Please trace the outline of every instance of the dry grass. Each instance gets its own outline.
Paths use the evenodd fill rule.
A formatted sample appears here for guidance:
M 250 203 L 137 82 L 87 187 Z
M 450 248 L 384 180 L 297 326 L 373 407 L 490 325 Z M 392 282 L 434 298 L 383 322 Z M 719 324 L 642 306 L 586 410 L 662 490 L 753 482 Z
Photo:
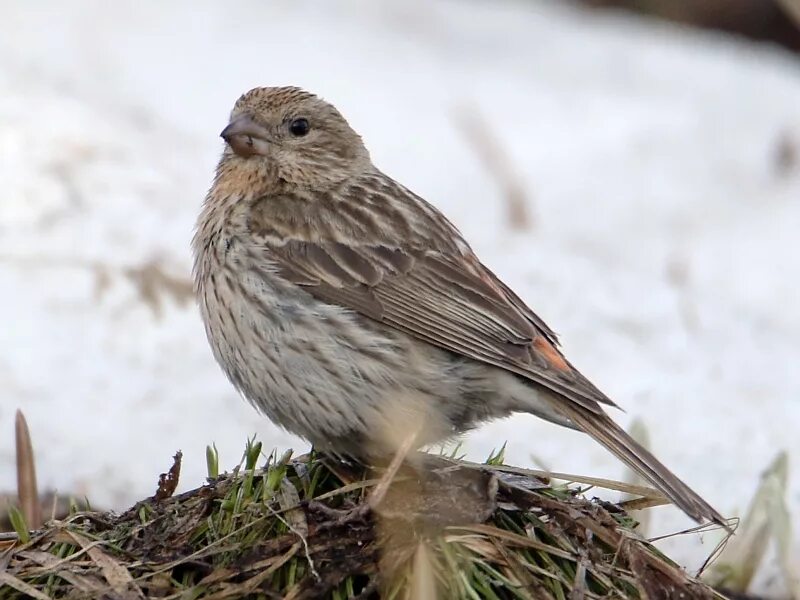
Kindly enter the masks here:
M 556 485 L 536 472 L 501 465 L 502 454 L 481 465 L 433 455 L 416 456 L 411 463 L 389 473 L 379 467 L 371 470 L 316 455 L 269 457 L 266 467 L 257 469 L 261 444 L 249 444 L 242 465 L 233 472 L 213 479 L 199 489 L 167 498 L 179 468 L 162 478 L 158 496 L 140 502 L 122 515 L 79 511 L 26 536 L 4 534 L 0 546 L 0 599 L 17 598 L 347 598 L 648 598 L 715 598 L 712 589 L 694 580 L 638 535 L 633 522 L 620 507 L 584 498 L 574 486 Z M 660 502 L 659 496 L 647 488 L 568 476 L 599 486 L 610 484 L 638 494 L 637 507 Z M 214 450 L 209 450 L 209 472 L 219 471 Z

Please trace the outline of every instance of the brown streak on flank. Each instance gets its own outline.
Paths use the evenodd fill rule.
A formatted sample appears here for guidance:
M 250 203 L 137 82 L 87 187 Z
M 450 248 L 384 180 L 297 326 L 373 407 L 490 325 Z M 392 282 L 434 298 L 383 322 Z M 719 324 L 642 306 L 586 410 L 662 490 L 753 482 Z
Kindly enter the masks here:
M 572 371 L 570 367 L 564 359 L 552 345 L 542 336 L 538 336 L 534 339 L 533 344 L 534 348 L 543 356 L 548 365 L 560 371 L 568 372 Z

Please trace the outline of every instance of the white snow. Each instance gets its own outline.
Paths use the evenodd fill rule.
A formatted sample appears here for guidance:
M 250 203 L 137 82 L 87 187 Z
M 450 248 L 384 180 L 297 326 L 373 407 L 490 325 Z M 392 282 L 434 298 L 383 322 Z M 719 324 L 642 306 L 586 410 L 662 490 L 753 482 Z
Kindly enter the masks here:
M 377 165 L 440 207 L 460 227 L 479 255 L 561 334 L 567 356 L 628 412 L 615 414 L 622 424 L 638 416 L 649 426 L 653 451 L 726 515 L 743 513 L 765 467 L 781 448 L 795 461 L 788 500 L 797 525 L 800 517 L 800 287 L 800 167 L 778 175 L 773 157 L 782 135 L 800 140 L 800 61 L 771 46 L 547 2 L 355 1 L 111 3 L 50 1 L 0 4 L 0 308 L 0 390 L 0 490 L 14 487 L 12 431 L 15 408 L 23 408 L 33 434 L 41 486 L 85 494 L 98 506 L 122 508 L 151 492 L 175 449 L 184 451 L 183 490 L 203 482 L 205 444 L 215 441 L 225 466 L 237 463 L 245 438 L 257 432 L 267 447 L 305 449 L 307 445 L 278 430 L 238 398 L 213 361 L 193 302 L 158 292 L 159 306 L 146 305 L 130 271 L 153 261 L 173 277 L 188 278 L 192 226 L 222 144 L 217 136 L 237 95 L 256 85 L 297 84 L 334 101 L 365 139 Z M 464 438 L 470 457 L 484 458 L 496 442 L 507 439 L 509 462 L 614 478 L 624 475 L 621 465 L 590 440 L 524 415 L 485 426 Z M 508 230 L 502 194 L 453 119 L 466 106 L 484 115 L 528 187 L 535 226 L 524 233 Z M 697 569 L 720 536 L 715 533 L 670 539 L 664 548 L 686 567 Z M 672 507 L 654 509 L 653 534 L 672 531 L 692 524 Z M 760 578 L 765 591 L 777 586 L 769 570 Z

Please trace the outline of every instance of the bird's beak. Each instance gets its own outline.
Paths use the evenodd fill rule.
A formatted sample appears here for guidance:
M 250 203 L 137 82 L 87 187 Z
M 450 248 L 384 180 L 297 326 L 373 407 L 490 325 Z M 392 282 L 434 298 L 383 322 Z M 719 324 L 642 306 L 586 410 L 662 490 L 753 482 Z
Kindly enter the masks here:
M 232 121 L 223 130 L 220 135 L 230 146 L 234 153 L 245 158 L 255 155 L 266 156 L 269 146 L 269 133 L 265 128 L 255 122 L 251 116 L 247 114 L 243 114 Z

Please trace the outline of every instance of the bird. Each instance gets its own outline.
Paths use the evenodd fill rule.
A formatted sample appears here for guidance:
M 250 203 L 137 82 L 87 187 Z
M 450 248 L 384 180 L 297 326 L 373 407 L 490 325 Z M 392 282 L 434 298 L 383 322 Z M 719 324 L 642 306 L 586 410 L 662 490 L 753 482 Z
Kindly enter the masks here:
M 392 451 L 401 436 L 412 435 L 417 447 L 452 438 L 487 421 L 527 412 L 556 424 L 584 432 L 641 475 L 693 520 L 727 525 L 722 515 L 620 427 L 604 409 L 618 406 L 566 360 L 555 332 L 509 287 L 480 261 L 458 229 L 437 208 L 375 167 L 363 141 L 333 104 L 298 87 L 257 87 L 239 97 L 221 134 L 225 146 L 200 212 L 192 242 L 194 289 L 213 356 L 241 395 L 277 425 L 307 440 L 318 450 L 361 460 Z

